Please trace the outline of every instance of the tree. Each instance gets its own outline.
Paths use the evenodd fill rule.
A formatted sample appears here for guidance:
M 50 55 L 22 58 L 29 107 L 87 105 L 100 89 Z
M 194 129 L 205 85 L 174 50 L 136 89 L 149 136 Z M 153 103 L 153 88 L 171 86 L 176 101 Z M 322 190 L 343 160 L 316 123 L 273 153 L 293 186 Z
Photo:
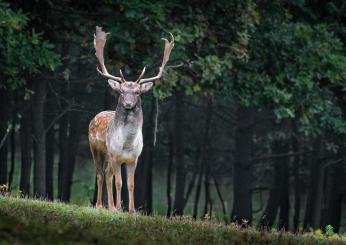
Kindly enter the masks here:
M 36 117 L 40 116 L 43 109 L 43 102 L 41 100 L 44 95 L 44 87 L 45 81 L 41 79 L 36 79 L 42 70 L 54 70 L 60 64 L 59 57 L 53 50 L 54 46 L 44 39 L 41 33 L 36 33 L 29 25 L 29 18 L 19 10 L 15 11 L 11 10 L 8 4 L 1 2 L 0 3 L 0 30 L 1 40 L 0 51 L 1 61 L 0 68 L 3 72 L 2 78 L 0 82 L 0 90 L 3 95 L 2 98 L 6 98 L 8 91 L 19 92 L 29 80 L 37 80 L 34 87 L 36 92 L 35 97 L 38 113 L 33 113 Z M 39 196 L 45 196 L 45 173 L 44 166 L 45 162 L 41 154 L 44 154 L 44 139 L 42 128 L 43 117 L 37 118 L 37 122 L 33 124 L 34 128 L 34 134 L 36 137 L 35 147 L 36 151 L 35 156 L 35 173 L 36 179 L 34 192 Z M 6 110 L 1 110 L 3 120 L 0 131 L 4 133 L 10 120 Z M 1 161 L 3 166 L 1 172 L 6 174 L 6 159 L 4 156 Z M 30 92 L 26 90 L 20 94 L 27 98 L 30 96 Z M 27 185 L 28 181 L 23 179 L 23 187 Z M 43 174 L 40 180 L 37 177 Z M 2 105 L 6 106 L 6 101 Z M 26 178 L 30 177 L 26 173 Z M 2 155 L 6 154 L 4 151 Z

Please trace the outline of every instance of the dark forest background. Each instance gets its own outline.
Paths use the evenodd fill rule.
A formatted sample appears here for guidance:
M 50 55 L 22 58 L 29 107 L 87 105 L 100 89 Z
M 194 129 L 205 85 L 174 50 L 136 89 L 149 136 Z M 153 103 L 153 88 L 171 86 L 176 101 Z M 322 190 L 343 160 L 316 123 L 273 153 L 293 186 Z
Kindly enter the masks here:
M 88 123 L 101 110 L 115 109 L 117 99 L 104 79 L 98 75 L 92 42 L 96 24 L 110 33 L 105 53 L 108 70 L 115 75 L 122 69 L 128 79 L 135 79 L 145 64 L 149 75 L 156 74 L 162 58 L 163 46 L 162 37 L 169 37 L 169 31 L 177 38 L 163 79 L 156 83 L 153 93 L 143 96 L 144 122 L 144 147 L 136 173 L 135 186 L 136 208 L 148 214 L 157 213 L 167 215 L 191 215 L 196 218 L 216 217 L 227 222 L 238 222 L 264 228 L 275 228 L 295 231 L 332 225 L 336 231 L 345 230 L 346 164 L 346 2 L 341 0 L 314 0 L 268 1 L 264 0 L 226 1 L 138 1 L 18 0 L 0 2 L 0 183 L 17 195 L 58 200 L 86 205 L 94 202 L 95 168 L 92 162 L 87 139 Z

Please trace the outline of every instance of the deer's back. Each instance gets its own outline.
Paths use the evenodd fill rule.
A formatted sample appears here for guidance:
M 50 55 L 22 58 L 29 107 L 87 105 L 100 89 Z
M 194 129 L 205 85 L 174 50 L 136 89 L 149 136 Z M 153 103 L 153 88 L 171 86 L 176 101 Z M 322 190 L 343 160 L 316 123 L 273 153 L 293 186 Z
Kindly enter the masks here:
M 106 135 L 109 122 L 114 118 L 114 111 L 103 111 L 99 113 L 91 120 L 91 121 L 89 125 L 89 143 L 92 148 L 99 151 L 106 153 L 107 149 L 106 148 Z

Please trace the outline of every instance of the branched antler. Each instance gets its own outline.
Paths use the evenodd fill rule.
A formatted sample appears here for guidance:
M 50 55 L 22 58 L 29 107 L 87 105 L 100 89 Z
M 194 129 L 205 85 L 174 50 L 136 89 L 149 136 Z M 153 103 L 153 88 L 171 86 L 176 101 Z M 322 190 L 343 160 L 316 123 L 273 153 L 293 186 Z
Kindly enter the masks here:
M 101 67 L 101 71 L 97 66 L 97 71 L 104 77 L 110 79 L 120 82 L 124 82 L 123 76 L 121 77 L 117 77 L 110 74 L 108 72 L 105 66 L 104 61 L 104 49 L 106 42 L 108 33 L 104 33 L 106 32 L 102 31 L 102 27 L 100 27 L 96 26 L 96 32 L 94 35 L 94 40 L 95 54 L 98 60 Z
M 94 40 L 95 54 L 98 60 L 101 67 L 101 71 L 97 66 L 97 71 L 104 77 L 110 79 L 120 82 L 126 82 L 126 81 L 121 70 L 120 69 L 120 73 L 121 77 L 117 77 L 110 74 L 108 72 L 104 63 L 104 49 L 107 39 L 107 35 L 110 33 L 104 33 L 106 32 L 102 31 L 102 27 L 100 27 L 96 26 L 96 31 L 94 35 Z M 165 66 L 169 59 L 172 48 L 173 50 L 174 44 L 174 36 L 170 33 L 171 37 L 171 41 L 166 40 L 168 39 L 162 38 L 165 42 L 165 46 L 163 60 L 161 65 L 159 69 L 159 73 L 154 77 L 142 79 L 143 75 L 145 74 L 146 68 L 145 66 L 142 71 L 142 72 L 136 82 L 141 84 L 155 80 L 156 80 L 162 77 Z
M 140 76 L 137 80 L 140 84 L 152 81 L 152 80 L 156 80 L 162 77 L 164 69 L 165 66 L 169 59 L 170 53 L 174 46 L 174 36 L 170 32 L 171 38 L 173 40 L 169 41 L 165 38 L 161 38 L 165 41 L 165 44 L 164 55 L 162 63 L 159 69 L 159 73 L 154 77 L 142 79 L 141 78 L 144 74 L 145 70 L 145 66 L 144 68 L 141 75 Z

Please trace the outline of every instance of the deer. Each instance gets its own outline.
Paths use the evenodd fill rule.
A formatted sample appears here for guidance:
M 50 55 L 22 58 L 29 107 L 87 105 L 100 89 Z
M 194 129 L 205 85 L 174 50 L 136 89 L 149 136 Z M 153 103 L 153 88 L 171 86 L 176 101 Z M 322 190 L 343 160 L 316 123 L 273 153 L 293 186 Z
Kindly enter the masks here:
M 120 77 L 109 74 L 104 63 L 104 49 L 109 33 L 104 32 L 101 27 L 96 26 L 96 31 L 94 35 L 94 44 L 95 52 L 99 65 L 96 69 L 101 76 L 107 79 L 110 87 L 119 94 L 115 111 L 103 111 L 99 113 L 90 121 L 88 134 L 89 144 L 93 160 L 96 167 L 97 187 L 97 197 L 96 208 L 102 208 L 102 185 L 105 178 L 108 198 L 108 209 L 112 211 L 122 211 L 121 202 L 121 190 L 122 186 L 121 165 L 125 164 L 126 168 L 129 203 L 129 213 L 136 213 L 134 205 L 134 176 L 138 160 L 143 148 L 143 137 L 142 133 L 143 117 L 143 113 L 141 103 L 141 95 L 149 91 L 153 86 L 155 81 L 159 80 L 163 75 L 164 69 L 169 59 L 171 51 L 174 46 L 174 37 L 170 32 L 171 38 L 171 42 L 164 38 L 165 44 L 162 63 L 156 76 L 148 78 L 143 78 L 146 68 L 145 66 L 136 81 L 127 81 L 120 68 Z M 116 201 L 116 205 L 114 206 L 112 183 L 115 176 Z

